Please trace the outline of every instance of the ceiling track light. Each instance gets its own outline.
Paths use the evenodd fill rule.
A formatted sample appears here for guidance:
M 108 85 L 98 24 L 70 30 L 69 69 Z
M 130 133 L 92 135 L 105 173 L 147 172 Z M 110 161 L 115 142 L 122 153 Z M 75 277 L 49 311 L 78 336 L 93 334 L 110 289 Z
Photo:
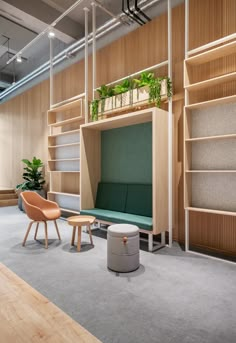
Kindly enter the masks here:
M 18 54 L 16 58 L 16 62 L 18 63 L 22 63 L 22 59 L 21 54 Z
M 54 38 L 55 37 L 55 33 L 51 28 L 48 32 L 48 38 Z

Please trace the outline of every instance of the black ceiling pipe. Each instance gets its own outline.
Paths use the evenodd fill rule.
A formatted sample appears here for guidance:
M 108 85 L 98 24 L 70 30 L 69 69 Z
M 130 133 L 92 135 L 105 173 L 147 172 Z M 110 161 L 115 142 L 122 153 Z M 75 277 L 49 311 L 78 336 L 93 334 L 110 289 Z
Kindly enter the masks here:
M 138 6 L 138 0 L 135 0 L 135 10 L 142 15 L 149 21 L 151 21 L 151 18 L 146 15 Z
M 124 0 L 122 0 L 122 12 L 131 19 L 136 22 L 140 25 L 144 25 L 142 24 L 133 17 L 129 14 L 131 13 L 125 11 L 124 4 Z
M 130 0 L 127 0 L 127 8 L 129 13 L 135 18 L 136 18 L 136 20 L 143 24 L 145 24 L 145 20 L 144 22 L 143 19 L 141 19 L 138 15 L 137 16 L 135 12 L 131 10 L 130 5 Z

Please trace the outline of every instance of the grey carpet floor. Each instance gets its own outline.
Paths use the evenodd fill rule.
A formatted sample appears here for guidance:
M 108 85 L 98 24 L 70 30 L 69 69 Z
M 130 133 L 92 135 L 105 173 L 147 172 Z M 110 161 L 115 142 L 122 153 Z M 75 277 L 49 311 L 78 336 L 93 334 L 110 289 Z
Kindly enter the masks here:
M 165 248 L 156 253 L 140 252 L 141 267 L 136 272 L 125 274 L 118 274 L 108 271 L 106 265 L 106 239 L 94 236 L 95 248 L 90 248 L 88 235 L 84 232 L 82 238 L 83 245 L 80 253 L 70 246 L 71 232 L 72 228 L 63 220 L 58 221 L 62 239 L 61 244 L 56 238 L 56 233 L 53 225 L 49 223 L 49 250 L 44 249 L 43 242 L 43 228 L 39 229 L 39 242 L 35 242 L 31 233 L 25 247 L 21 246 L 28 222 L 27 216 L 16 207 L 0 208 L 0 261 L 58 306 L 87 329 L 104 343 L 236 343 L 236 265 L 184 253 L 176 243 L 172 249 Z

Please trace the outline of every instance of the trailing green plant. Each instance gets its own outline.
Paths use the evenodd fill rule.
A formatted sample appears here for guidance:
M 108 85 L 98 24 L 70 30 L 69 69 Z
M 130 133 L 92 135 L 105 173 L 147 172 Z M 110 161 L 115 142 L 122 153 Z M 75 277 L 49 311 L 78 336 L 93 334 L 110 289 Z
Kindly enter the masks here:
M 150 83 L 148 86 L 149 86 L 149 103 L 154 102 L 157 107 L 160 107 L 161 103 L 161 78 L 154 78 Z
M 92 121 L 94 121 L 98 120 L 98 114 L 99 100 L 97 99 L 93 100 L 91 103 L 92 117 Z
M 169 100 L 171 98 L 173 93 L 172 92 L 172 83 L 169 77 L 166 77 L 167 83 L 167 96 Z
M 31 161 L 27 159 L 22 159 L 22 162 L 27 165 L 24 168 L 23 179 L 26 180 L 22 183 L 17 185 L 15 189 L 20 189 L 24 191 L 27 190 L 42 190 L 45 183 L 45 182 L 44 178 L 42 174 L 42 170 L 43 164 L 41 160 L 36 158 L 37 157 L 33 157 L 33 160 Z

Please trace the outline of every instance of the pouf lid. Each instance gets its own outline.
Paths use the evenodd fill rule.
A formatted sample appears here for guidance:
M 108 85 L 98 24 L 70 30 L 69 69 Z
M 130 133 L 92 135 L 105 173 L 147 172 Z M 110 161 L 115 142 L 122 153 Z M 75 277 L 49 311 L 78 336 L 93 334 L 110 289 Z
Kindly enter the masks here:
M 108 227 L 108 234 L 111 236 L 117 237 L 121 237 L 125 236 L 130 237 L 137 235 L 139 233 L 139 229 L 136 225 L 126 224 L 115 224 Z

